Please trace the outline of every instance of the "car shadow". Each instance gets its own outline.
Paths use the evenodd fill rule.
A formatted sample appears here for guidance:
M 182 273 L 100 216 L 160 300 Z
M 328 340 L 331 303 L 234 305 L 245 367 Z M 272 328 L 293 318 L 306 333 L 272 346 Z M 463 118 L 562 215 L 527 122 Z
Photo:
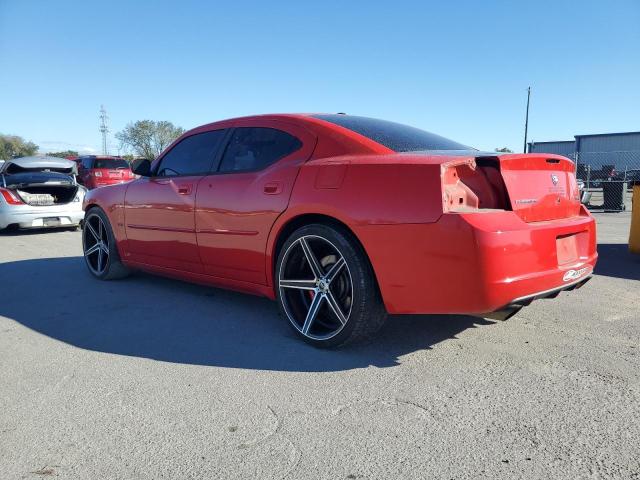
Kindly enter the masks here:
M 0 304 L 0 314 L 44 335 L 83 349 L 177 363 L 236 368 L 304 372 L 337 371 L 374 366 L 382 368 L 398 365 L 402 355 L 426 349 L 477 325 L 489 325 L 493 322 L 471 316 L 391 316 L 374 343 L 328 351 L 315 348 L 301 341 L 287 323 L 278 314 L 276 304 L 268 299 L 141 274 L 120 281 L 104 282 L 92 278 L 86 269 L 82 256 L 61 258 L 34 259 L 0 264 L 0 278 L 8 280 L 3 287 L 3 300 Z
M 640 280 L 640 255 L 631 254 L 627 244 L 598 244 L 598 261 L 594 272 L 599 275 L 635 280 Z
M 78 230 L 78 226 L 72 226 L 70 227 L 44 228 L 30 228 L 20 229 L 12 227 L 9 227 L 0 231 L 0 237 L 5 236 L 5 237 L 22 236 L 30 236 L 46 234 L 65 232 L 73 232 Z

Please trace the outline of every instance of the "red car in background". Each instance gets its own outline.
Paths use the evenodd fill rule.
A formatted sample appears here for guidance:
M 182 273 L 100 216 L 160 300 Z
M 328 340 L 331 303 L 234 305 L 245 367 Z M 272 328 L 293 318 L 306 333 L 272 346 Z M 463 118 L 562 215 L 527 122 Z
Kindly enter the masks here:
M 581 203 L 572 160 L 553 154 L 506 154 L 479 151 L 425 131 L 392 122 L 342 114 L 253 116 L 207 124 L 183 134 L 154 161 L 138 161 L 133 171 L 142 177 L 124 185 L 89 191 L 84 201 L 83 249 L 87 267 L 96 278 L 107 280 L 126 276 L 131 268 L 275 298 L 283 316 L 304 340 L 320 347 L 332 347 L 371 337 L 381 326 L 388 314 L 462 314 L 506 318 L 537 299 L 556 297 L 561 291 L 579 288 L 590 279 L 597 257 L 594 219 Z
M 78 178 L 79 182 L 89 189 L 93 189 L 99 187 L 127 182 L 133 180 L 135 177 L 131 170 L 129 163 L 123 158 L 112 156 L 92 156 L 81 156 L 76 160 L 78 163 Z

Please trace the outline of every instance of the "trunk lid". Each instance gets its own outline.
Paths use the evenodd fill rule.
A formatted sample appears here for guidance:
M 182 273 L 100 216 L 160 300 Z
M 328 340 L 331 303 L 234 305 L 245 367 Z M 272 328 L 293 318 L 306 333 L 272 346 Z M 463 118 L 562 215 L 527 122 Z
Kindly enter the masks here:
M 561 156 L 548 154 L 508 154 L 499 156 L 500 169 L 513 211 L 519 215 L 525 222 L 535 222 L 566 218 L 579 215 L 580 211 L 580 196 L 575 175 L 575 164 L 567 158 Z
M 20 188 L 32 186 L 56 186 L 75 187 L 76 185 L 74 179 L 68 175 L 56 172 L 32 171 L 27 171 L 8 175 L 4 174 L 3 182 L 6 188 Z

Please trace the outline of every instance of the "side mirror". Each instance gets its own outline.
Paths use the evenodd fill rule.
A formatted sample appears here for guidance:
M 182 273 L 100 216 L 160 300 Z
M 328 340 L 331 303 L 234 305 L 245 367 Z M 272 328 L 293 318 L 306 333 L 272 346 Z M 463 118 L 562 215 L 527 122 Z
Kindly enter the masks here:
M 133 161 L 132 166 L 132 172 L 137 175 L 144 177 L 149 177 L 151 174 L 151 164 L 150 160 L 146 159 L 138 159 Z

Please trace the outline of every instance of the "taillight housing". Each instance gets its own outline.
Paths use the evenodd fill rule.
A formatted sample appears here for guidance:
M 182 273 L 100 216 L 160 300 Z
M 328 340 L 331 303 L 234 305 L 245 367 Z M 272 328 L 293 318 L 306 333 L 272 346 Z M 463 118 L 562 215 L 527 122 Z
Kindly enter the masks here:
M 12 191 L 7 189 L 1 188 L 0 189 L 0 193 L 6 202 L 11 205 L 21 205 L 25 203 Z
M 102 177 L 102 172 L 100 171 L 94 170 L 92 173 L 94 177 Z
M 511 210 L 510 204 L 505 185 L 500 172 L 498 159 L 484 158 L 480 159 L 466 158 L 445 163 L 441 165 L 441 170 L 443 201 L 443 212 L 466 212 L 488 209 Z

